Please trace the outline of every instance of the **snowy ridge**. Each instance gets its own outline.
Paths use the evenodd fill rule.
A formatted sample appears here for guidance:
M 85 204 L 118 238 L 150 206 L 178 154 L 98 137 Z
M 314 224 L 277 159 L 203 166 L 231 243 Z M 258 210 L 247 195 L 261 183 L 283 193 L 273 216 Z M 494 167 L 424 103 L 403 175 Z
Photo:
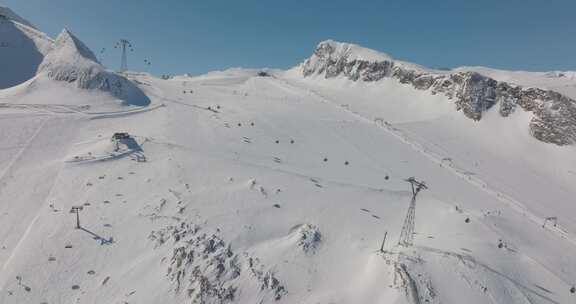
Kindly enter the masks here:
M 451 71 L 455 72 L 475 72 L 494 79 L 500 82 L 504 82 L 517 85 L 528 88 L 539 88 L 547 90 L 551 90 L 562 94 L 572 99 L 576 99 L 576 72 L 572 71 L 529 72 L 525 71 L 511 71 L 482 67 L 459 67 Z
M 36 29 L 30 22 L 23 18 L 13 12 L 10 8 L 3 6 L 0 5 L 0 20 L 3 19 L 9 19 L 19 23 L 25 25 L 34 29 Z
M 317 51 L 321 53 L 326 50 L 327 50 L 335 56 L 338 57 L 346 57 L 349 61 L 356 60 L 360 60 L 372 62 L 385 61 L 392 61 L 394 60 L 390 55 L 360 46 L 355 44 L 339 42 L 332 40 L 326 40 L 319 43 L 317 47 Z
M 441 93 L 453 100 L 457 110 L 461 110 L 466 117 L 476 120 L 480 120 L 484 112 L 496 105 L 500 107 L 499 112 L 505 118 L 518 107 L 535 114 L 529 125 L 532 135 L 540 141 L 562 145 L 576 144 L 576 100 L 554 91 L 531 87 L 525 88 L 518 85 L 496 80 L 472 70 L 465 70 L 461 72 L 445 72 L 429 70 L 417 66 L 395 61 L 387 55 L 370 52 L 363 48 L 343 43 L 327 41 L 320 43 L 311 57 L 301 65 L 302 76 L 323 75 L 326 79 L 341 76 L 354 81 L 378 81 L 384 78 L 393 78 L 403 84 L 407 84 L 419 90 L 430 90 L 431 94 Z
M 5 16 L 0 18 L 0 66 L 2 66 L 2 73 L 0 73 L 0 89 L 11 87 L 22 83 L 32 78 L 35 74 L 37 69 L 44 57 L 51 49 L 53 41 L 48 36 L 34 28 L 23 19 L 15 15 L 8 10 L 12 14 L 7 14 L 7 11 L 0 7 L 0 16 Z
M 15 26 L 29 37 L 30 37 L 35 44 L 38 50 L 41 54 L 45 55 L 51 51 L 54 41 L 44 33 L 39 31 L 34 28 L 18 23 L 14 23 Z
M 385 75 L 380 73 L 386 74 L 394 65 L 420 71 L 427 71 L 428 69 L 414 64 L 395 60 L 389 55 L 354 44 L 339 42 L 332 40 L 327 40 L 319 43 L 316 48 L 313 55 L 302 64 L 302 69 L 305 76 L 324 73 L 328 79 L 338 74 L 346 67 L 347 74 L 351 76 L 352 79 L 356 80 L 362 77 L 365 80 L 377 80 Z M 369 70 L 366 74 L 363 70 L 371 65 L 381 70 L 377 74 L 371 75 Z M 378 72 L 374 70 L 370 72 Z

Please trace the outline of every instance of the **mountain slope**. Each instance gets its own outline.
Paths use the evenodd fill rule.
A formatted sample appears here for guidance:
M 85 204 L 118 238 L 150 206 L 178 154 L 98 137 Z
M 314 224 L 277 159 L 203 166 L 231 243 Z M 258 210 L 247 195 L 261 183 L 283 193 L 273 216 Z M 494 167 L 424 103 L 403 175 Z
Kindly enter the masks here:
M 457 110 L 461 110 L 467 117 L 476 120 L 480 120 L 484 112 L 498 104 L 500 116 L 506 117 L 518 108 L 534 114 L 529 124 L 531 134 L 536 138 L 544 142 L 560 145 L 570 145 L 576 143 L 576 101 L 566 96 L 554 91 L 532 87 L 524 88 L 518 85 L 496 80 L 473 71 L 450 72 L 427 70 L 417 66 L 395 61 L 386 55 L 377 56 L 373 50 L 370 56 L 363 56 L 367 51 L 361 47 L 328 40 L 320 43 L 317 47 L 313 55 L 302 64 L 301 69 L 302 74 L 306 77 L 313 75 L 322 75 L 326 78 L 332 78 L 342 76 L 354 81 L 378 81 L 386 77 L 395 79 L 401 83 L 410 85 L 419 90 L 429 90 L 431 94 L 443 94 L 453 100 Z
M 149 107 L 122 107 L 96 84 L 104 71 L 89 50 L 73 35 L 64 31 L 37 77 L 13 89 L 0 91 L 0 249 L 0 304 L 200 303 L 209 304 L 248 303 L 385 303 L 556 304 L 573 303 L 576 295 L 570 291 L 576 280 L 576 206 L 572 203 L 576 193 L 576 146 L 547 144 L 529 135 L 530 111 L 513 111 L 504 119 L 495 106 L 485 110 L 478 122 L 454 110 L 454 102 L 444 93 L 434 95 L 386 75 L 377 81 L 352 81 L 347 77 L 325 77 L 327 70 L 344 75 L 328 56 L 311 70 L 326 69 L 317 76 L 302 74 L 302 67 L 289 71 L 229 70 L 196 77 L 175 77 L 166 81 L 141 72 L 128 75 L 151 99 Z M 407 63 L 390 63 L 385 56 L 356 46 L 342 45 L 334 48 L 361 66 L 384 60 L 372 67 L 389 66 L 391 71 L 407 68 L 447 77 L 455 72 L 435 72 Z M 406 179 L 413 176 L 427 184 L 415 199 L 415 217 L 406 217 L 414 194 Z M 412 246 L 400 243 L 405 217 L 414 219 Z M 128 132 L 129 138 L 112 139 L 116 132 Z
M 14 21 L 18 23 L 26 26 L 33 29 L 36 29 L 34 25 L 33 25 L 27 20 L 21 17 L 12 11 L 10 8 L 3 6 L 0 5 L 0 15 L 3 17 L 0 17 L 1 18 L 5 20 L 8 19 Z
M 6 238 L 0 251 L 0 300 L 4 303 L 96 303 L 121 302 L 156 303 L 160 301 L 211 303 L 412 303 L 416 301 L 434 303 L 527 303 L 568 303 L 573 297 L 569 292 L 576 267 L 573 260 L 575 227 L 565 215 L 575 212 L 572 205 L 559 202 L 544 204 L 545 213 L 528 204 L 520 208 L 508 198 L 516 183 L 509 179 L 481 182 L 486 175 L 481 169 L 477 175 L 458 174 L 474 167 L 474 163 L 455 156 L 467 148 L 448 146 L 455 163 L 433 161 L 425 152 L 434 147 L 411 134 L 403 139 L 392 129 L 386 129 L 309 90 L 309 85 L 284 77 L 259 77 L 240 71 L 203 77 L 166 81 L 142 75 L 138 80 L 163 92 L 152 98 L 167 101 L 167 107 L 132 115 L 91 120 L 69 113 L 58 127 L 54 117 L 47 116 L 48 122 L 10 166 L 0 189 L 1 200 L 17 203 L 0 206 L 1 221 L 16 238 Z M 426 181 L 430 187 L 419 195 L 416 213 L 415 246 L 407 248 L 396 246 L 411 193 L 405 178 L 414 175 Z M 122 144 L 116 155 L 108 137 L 121 129 L 134 135 L 134 142 Z M 39 191 L 18 198 L 18 186 L 42 184 L 49 175 L 54 184 L 46 191 Z M 10 132 L 12 138 L 26 138 L 28 122 L 20 112 L 9 124 L 23 126 Z M 534 219 L 545 214 L 559 214 L 558 229 Z M 69 208 L 83 204 L 80 218 L 83 229 L 74 229 L 75 219 Z M 60 134 L 53 150 L 40 149 L 55 135 Z M 424 129 L 437 136 L 445 131 L 432 123 Z M 377 253 L 385 231 L 389 233 L 384 254 Z M 539 192 L 555 193 L 555 185 L 541 184 Z M 37 178 L 28 178 L 29 166 L 35 166 Z M 494 158 L 495 165 L 507 166 L 506 159 Z M 351 103 L 350 110 L 365 110 Z M 484 164 L 491 172 L 504 174 Z M 530 203 L 520 196 L 520 204 Z
M 35 29 L 30 23 L 15 14 L 7 8 L 0 7 L 0 66 L 2 66 L 2 73 L 0 73 L 0 89 L 11 87 L 24 82 L 32 78 L 35 74 L 44 57 L 51 50 L 52 41 L 49 37 Z
M 141 106 L 145 106 L 149 104 L 149 100 L 143 92 L 131 82 L 124 77 L 110 71 L 105 70 L 100 64 L 91 50 L 87 47 L 77 38 L 67 30 L 63 30 L 55 40 L 53 48 L 46 56 L 38 68 L 38 75 L 48 77 L 49 79 L 62 82 L 73 83 L 80 89 L 95 90 L 107 92 L 129 104 Z

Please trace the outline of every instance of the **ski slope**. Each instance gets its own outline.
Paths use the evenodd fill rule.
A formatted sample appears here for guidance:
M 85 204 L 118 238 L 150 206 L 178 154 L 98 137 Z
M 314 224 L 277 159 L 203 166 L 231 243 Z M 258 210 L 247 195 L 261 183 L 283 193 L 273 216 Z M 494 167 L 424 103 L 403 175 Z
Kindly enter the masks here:
M 66 29 L 53 41 L 7 8 L 0 8 L 2 39 L 23 40 L 21 47 L 0 50 L 22 55 L 0 79 L 0 304 L 200 303 L 443 303 L 570 304 L 576 301 L 572 288 L 576 282 L 576 147 L 547 144 L 531 136 L 528 123 L 534 114 L 520 109 L 503 118 L 495 107 L 483 112 L 480 122 L 461 115 L 450 98 L 385 77 L 375 81 L 354 81 L 336 74 L 328 79 L 315 72 L 325 64 L 315 57 L 288 71 L 233 69 L 196 76 L 183 75 L 164 80 L 145 73 L 116 73 L 101 66 L 90 49 Z M 516 85 L 554 90 L 572 98 L 576 97 L 574 72 L 512 72 L 479 67 L 461 67 L 451 72 L 473 72 Z M 417 194 L 413 246 L 398 246 L 401 231 L 413 193 L 406 179 L 412 177 L 425 182 L 428 188 Z M 351 44 L 326 41 L 319 45 L 334 49 L 337 57 L 361 61 L 393 61 L 388 55 Z M 420 71 L 432 71 L 411 63 L 394 61 L 399 66 Z M 114 143 L 113 134 L 127 131 L 131 136 Z M 79 228 L 72 208 L 79 210 Z M 304 78 L 306 65 L 313 73 Z
M 94 119 L 85 113 L 45 113 L 4 109 L 0 114 L 11 139 L 2 141 L 2 182 L 0 186 L 1 206 L 0 303 L 157 303 L 161 301 L 217 303 L 571 303 L 575 296 L 569 292 L 576 274 L 573 216 L 574 205 L 552 199 L 543 204 L 530 197 L 537 192 L 568 199 L 575 191 L 558 183 L 536 183 L 562 168 L 551 160 L 544 165 L 523 158 L 512 162 L 504 147 L 480 144 L 491 128 L 473 130 L 447 111 L 403 113 L 398 105 L 388 111 L 381 91 L 372 104 L 382 109 L 369 108 L 369 94 L 363 94 L 367 100 L 347 98 L 356 88 L 346 88 L 336 81 L 298 79 L 289 73 L 275 72 L 275 77 L 257 77 L 255 71 L 239 70 L 165 81 L 145 75 L 132 76 L 155 89 L 147 92 L 156 108 L 135 113 Z M 411 194 L 405 178 L 412 176 L 426 181 L 430 189 L 422 192 L 417 200 L 415 246 L 410 248 L 396 246 Z M 113 157 L 110 135 L 122 131 L 135 135 L 136 145 Z M 412 102 L 442 102 L 397 86 L 392 93 Z M 567 147 L 532 152 L 573 161 Z M 73 206 L 84 205 L 80 217 L 83 229 L 74 229 L 75 217 L 68 211 Z M 542 217 L 557 214 L 559 226 L 542 228 Z M 193 261 L 179 264 L 176 249 L 193 252 Z M 378 251 L 385 232 L 389 233 L 384 255 Z M 456 136 L 470 146 L 444 139 Z M 135 152 L 145 155 L 145 163 L 132 156 Z M 486 155 L 477 165 L 474 156 Z M 515 182 L 529 183 L 533 191 Z M 96 161 L 85 161 L 88 154 Z

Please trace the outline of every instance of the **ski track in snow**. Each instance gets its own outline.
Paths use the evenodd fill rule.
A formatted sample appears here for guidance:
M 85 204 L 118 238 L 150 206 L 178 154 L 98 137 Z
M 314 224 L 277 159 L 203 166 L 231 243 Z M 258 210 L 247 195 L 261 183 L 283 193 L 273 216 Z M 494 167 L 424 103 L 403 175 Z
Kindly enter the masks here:
M 515 286 L 523 293 L 529 293 L 538 297 L 550 303 L 561 304 L 540 292 L 537 291 L 533 288 L 531 288 L 520 282 L 516 279 L 509 276 L 483 262 L 480 261 L 476 258 L 468 254 L 464 254 L 448 251 L 443 250 L 435 248 L 423 246 L 417 246 L 418 249 L 424 252 L 431 253 L 436 255 L 447 256 L 455 257 L 461 261 L 465 261 L 481 267 L 496 276 L 501 278 Z M 558 278 L 554 273 L 545 268 L 551 274 Z M 529 257 L 525 256 L 525 257 L 530 258 L 533 262 L 537 263 L 542 266 L 541 264 L 535 261 Z M 530 298 L 525 295 L 528 302 L 531 303 Z M 565 282 L 567 286 L 570 283 Z M 493 298 L 490 299 L 494 302 Z
M 299 89 L 317 98 L 322 102 L 332 104 L 337 108 L 342 110 L 366 122 L 371 123 L 377 126 L 413 149 L 431 161 L 474 186 L 495 198 L 499 201 L 507 205 L 517 212 L 530 220 L 536 225 L 541 226 L 545 219 L 537 216 L 529 211 L 523 204 L 506 194 L 498 191 L 489 186 L 489 184 L 478 177 L 471 175 L 468 171 L 455 167 L 450 164 L 446 165 L 444 160 L 449 155 L 443 156 L 434 154 L 428 149 L 418 142 L 410 138 L 405 132 L 389 123 L 384 122 L 379 124 L 357 113 L 336 105 L 336 104 L 312 89 L 303 89 L 293 85 L 284 80 L 278 80 L 292 88 Z M 576 238 L 569 234 L 558 225 L 555 227 L 546 226 L 546 228 L 554 233 L 561 238 L 569 241 L 572 245 L 576 246 Z
M 49 118 L 47 118 L 42 121 L 38 127 L 32 135 L 19 151 L 8 164 L 0 176 L 0 186 L 2 185 L 2 181 L 14 165 L 21 157 L 41 131 L 44 126 L 48 122 Z M 0 188 L 0 193 L 2 192 L 2 188 Z
M 144 107 L 125 110 L 94 112 L 80 106 L 74 106 L 62 104 L 22 104 L 0 103 L 0 109 L 18 109 L 31 111 L 49 115 L 79 115 L 86 116 L 92 119 L 114 118 L 137 114 L 155 110 L 165 106 L 163 103 L 158 104 L 154 104 Z
M 425 137 L 441 129 L 449 108 L 432 96 L 414 94 L 384 79 L 375 86 L 350 86 L 350 91 L 326 89 L 280 71 L 236 70 L 161 80 L 144 73 L 117 73 L 104 69 L 86 46 L 68 31 L 63 31 L 43 66 L 48 69 L 57 63 L 56 78 L 40 73 L 21 85 L 0 92 L 0 121 L 9 126 L 1 135 L 15 136 L 4 143 L 0 160 L 4 166 L 0 176 L 0 303 L 127 303 L 190 302 L 200 299 L 203 303 L 271 303 L 264 290 L 282 284 L 283 298 L 277 303 L 475 303 L 562 304 L 572 296 L 565 293 L 575 273 L 570 254 L 576 250 L 576 239 L 570 225 L 541 228 L 544 214 L 514 183 L 490 177 L 499 170 L 486 165 L 478 174 L 465 169 L 475 160 L 456 153 L 466 151 Z M 254 272 L 229 286 L 239 298 L 232 299 L 204 290 L 210 280 L 234 269 L 217 255 L 209 260 L 197 231 L 181 239 L 199 226 L 236 252 L 253 255 L 272 272 Z M 436 183 L 422 207 L 415 237 L 419 245 L 407 248 L 388 244 L 386 252 L 374 251 L 375 239 L 380 247 L 381 233 L 397 237 L 410 193 L 402 179 L 408 170 Z M 130 95 L 100 93 L 101 86 L 84 87 L 75 75 L 94 67 L 109 79 L 117 79 L 146 96 L 123 99 Z M 72 230 L 69 208 L 77 203 L 87 207 L 81 219 L 87 228 Z M 357 46 L 349 45 L 342 49 L 349 56 L 394 59 Z M 108 141 L 111 134 L 128 131 L 134 143 L 114 146 Z M 398 114 L 408 124 L 392 124 L 370 115 L 383 109 L 390 118 Z M 175 239 L 152 250 L 150 237 L 155 231 Z M 401 102 L 378 106 L 379 94 L 387 89 Z M 544 178 L 534 165 L 516 174 L 529 173 L 534 184 Z M 340 94 L 359 99 L 358 104 L 338 104 Z M 484 214 L 483 203 L 497 209 L 498 216 Z M 455 200 L 474 210 L 472 214 L 454 207 Z M 418 127 L 430 128 L 430 133 L 410 128 L 411 121 Z M 186 290 L 174 291 L 174 279 L 180 288 L 183 277 Z M 420 112 L 421 99 L 432 102 Z M 541 187 L 556 194 L 551 182 Z M 508 165 L 508 160 L 495 158 L 495 164 Z M 182 270 L 174 278 L 173 265 Z M 201 298 L 189 297 L 200 290 Z M 500 208 L 509 214 L 500 217 Z
M 0 177 L 0 185 L 5 185 L 6 183 L 2 182 L 13 169 L 13 168 L 18 162 L 22 161 L 23 155 L 28 152 L 34 142 L 38 139 L 40 134 L 44 131 L 50 132 L 49 128 L 47 128 L 48 123 L 52 121 L 53 117 L 46 117 L 24 145 L 13 159 L 7 166 Z M 36 213 L 26 226 L 25 230 L 18 239 L 17 243 L 12 249 L 10 254 L 3 264 L 1 269 L 5 270 L 9 266 L 11 261 L 17 253 L 22 244 L 26 241 L 28 235 L 44 209 L 41 207 L 37 209 Z M 53 178 L 48 181 L 50 185 L 47 189 L 46 195 L 42 198 L 48 198 L 50 195 L 64 165 L 64 162 L 57 164 L 58 168 L 55 168 Z M 62 122 L 56 122 L 56 127 L 60 127 L 62 126 L 57 124 L 66 124 Z M 0 188 L 0 196 L 2 193 L 4 189 Z M 44 199 L 43 201 L 36 203 L 44 203 Z M 1 283 L 0 286 L 4 286 Z

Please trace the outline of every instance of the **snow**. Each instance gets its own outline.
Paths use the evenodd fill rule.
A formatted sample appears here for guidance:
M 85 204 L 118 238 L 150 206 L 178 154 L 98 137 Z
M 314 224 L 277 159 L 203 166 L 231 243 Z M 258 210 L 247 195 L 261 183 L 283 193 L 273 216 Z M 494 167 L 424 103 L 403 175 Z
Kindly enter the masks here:
M 411 70 L 429 73 L 434 73 L 441 74 L 446 72 L 430 69 L 413 63 L 397 60 L 385 53 L 366 48 L 355 44 L 340 42 L 332 40 L 326 40 L 321 42 L 317 45 L 316 50 L 328 51 L 329 56 L 328 57 L 335 61 L 346 60 L 348 63 L 356 60 L 360 61 L 377 62 L 391 62 L 398 66 L 406 68 Z M 307 61 L 307 64 L 311 67 L 321 64 L 319 54 L 314 53 Z
M 33 77 L 45 54 L 49 52 L 53 41 L 46 35 L 33 28 L 29 23 L 15 15 L 8 9 L 0 7 L 0 14 L 8 17 L 10 19 L 4 19 L 0 17 L 0 65 L 2 68 L 2 73 L 0 73 L 0 89 L 8 88 L 26 81 Z
M 576 72 L 572 71 L 531 72 L 523 71 L 511 71 L 501 70 L 483 67 L 461 67 L 453 70 L 454 71 L 471 71 L 479 73 L 497 80 L 516 84 L 527 87 L 534 87 L 556 91 L 565 95 L 573 99 L 576 99 Z
M 50 68 L 50 66 L 65 65 L 81 69 L 86 69 L 99 64 L 96 57 L 90 49 L 71 33 L 66 29 L 64 29 L 55 40 L 53 50 L 48 55 L 44 63 L 40 66 L 39 71 L 40 72 Z
M 8 18 L 9 19 L 17 22 L 28 27 L 35 29 L 35 28 L 30 22 L 13 12 L 10 8 L 0 5 L 0 15 L 1 15 Z
M 530 115 L 519 110 L 506 119 L 491 110 L 479 123 L 458 114 L 448 98 L 385 79 L 374 83 L 353 82 L 340 78 L 303 77 L 294 71 L 267 70 L 272 77 L 258 77 L 258 70 L 235 69 L 191 77 L 182 75 L 165 81 L 144 73 L 123 74 L 150 98 L 150 104 L 122 106 L 117 97 L 99 89 L 86 89 L 49 78 L 50 71 L 103 71 L 89 50 L 66 30 L 57 39 L 38 76 L 0 93 L 0 303 L 7 303 L 203 303 L 573 303 L 576 296 L 569 291 L 576 280 L 576 227 L 575 211 L 576 155 L 574 146 L 558 146 L 542 143 L 530 136 L 526 127 Z M 396 246 L 412 194 L 406 178 L 413 176 L 426 182 L 429 188 L 417 194 L 414 247 Z M 75 215 L 69 212 L 74 205 L 84 207 L 80 214 L 81 229 L 75 229 Z M 110 139 L 115 132 L 128 132 L 132 137 L 116 144 Z M 504 77 L 529 80 L 532 74 L 499 72 Z M 558 225 L 543 222 L 550 216 L 558 216 Z M 385 232 L 387 237 L 383 253 L 379 251 Z M 566 81 L 561 78 L 546 78 L 550 83 Z M 358 51 L 365 58 L 376 55 Z
M 546 297 L 559 303 L 569 303 L 573 296 L 568 292 L 575 271 L 573 235 L 576 227 L 569 222 L 573 206 L 560 201 L 547 202 L 545 214 L 557 214 L 567 237 L 550 228 L 545 229 L 513 205 L 500 201 L 496 195 L 433 161 L 421 151 L 437 149 L 419 136 L 442 146 L 460 170 L 476 170 L 478 178 L 486 179 L 489 186 L 515 196 L 534 217 L 546 215 L 527 200 L 528 194 L 506 191 L 518 189 L 507 175 L 528 183 L 532 179 L 521 171 L 504 172 L 497 167 L 512 161 L 503 147 L 467 146 L 475 137 L 456 145 L 441 139 L 445 136 L 472 136 L 464 120 L 450 134 L 437 120 L 453 120 L 455 116 L 404 113 L 400 118 L 401 107 L 395 104 L 388 115 L 384 106 L 363 109 L 371 95 L 357 105 L 349 100 L 349 108 L 341 107 L 337 98 L 344 91 L 365 90 L 377 95 L 377 88 L 343 87 L 337 82 L 255 77 L 246 72 L 230 72 L 216 76 L 164 81 L 143 75 L 139 80 L 159 89 L 152 102 L 166 102 L 166 107 L 127 116 L 94 120 L 79 114 L 4 113 L 3 123 L 23 126 L 9 131 L 11 140 L 2 144 L 4 174 L 1 200 L 12 202 L 1 207 L 4 250 L 0 250 L 2 303 L 72 302 L 93 303 L 122 301 L 148 303 L 169 299 L 175 302 L 186 302 L 186 292 L 174 292 L 175 283 L 166 276 L 173 245 L 171 240 L 156 248 L 148 235 L 184 221 L 200 226 L 200 231 L 224 240 L 238 257 L 241 281 L 226 277 L 220 284 L 240 288 L 236 303 L 274 302 L 274 291 L 257 288 L 261 282 L 250 270 L 247 255 L 258 261 L 263 274 L 271 272 L 288 291 L 278 303 L 354 302 L 359 303 L 385 302 L 406 303 L 413 285 L 401 280 L 397 260 L 403 264 L 424 298 L 423 285 L 434 289 L 431 303 L 485 303 L 491 297 L 495 302 L 520 303 L 527 298 L 536 303 L 547 303 Z M 395 246 L 410 195 L 404 178 L 414 175 L 427 181 L 431 190 L 421 192 L 416 211 L 416 247 L 407 250 Z M 100 158 L 114 151 L 108 137 L 121 130 L 134 135 L 147 161 L 139 162 L 129 156 Z M 390 121 L 408 135 L 404 141 L 373 123 L 367 112 Z M 74 229 L 74 216 L 68 212 L 71 206 L 86 203 L 80 220 L 89 232 Z M 472 152 L 479 154 L 490 151 L 485 172 L 464 156 Z M 556 193 L 557 184 L 528 184 L 543 193 Z M 573 153 L 561 154 L 556 147 L 533 152 L 573 159 Z M 314 235 L 322 235 L 305 251 L 301 235 Z M 198 265 L 212 281 L 213 268 L 199 257 Z M 377 252 L 385 230 L 389 236 L 384 257 Z M 424 103 L 428 97 L 415 93 L 402 98 Z M 20 187 L 33 188 L 45 185 L 27 196 L 18 195 Z M 312 92 L 310 88 L 332 94 L 326 99 Z M 73 161 L 90 154 L 99 161 Z M 401 96 L 404 88 L 395 88 L 388 96 Z M 497 248 L 498 239 L 504 239 L 509 249 Z M 539 168 L 541 164 L 527 162 L 526 170 Z M 531 173 L 544 179 L 552 176 L 538 171 Z M 380 105 L 389 97 L 380 92 Z M 498 185 L 491 179 L 501 174 Z M 13 278 L 22 276 L 22 286 Z M 182 94 L 182 88 L 195 93 Z M 543 166 L 560 169 L 557 164 Z M 32 123 L 42 117 L 41 125 Z
M 108 92 L 112 95 L 122 100 L 124 104 L 131 105 L 144 106 L 148 105 L 150 101 L 142 91 L 131 82 L 122 76 L 110 71 L 105 70 L 100 64 L 90 49 L 71 33 L 65 29 L 58 36 L 54 43 L 53 49 L 48 53 L 38 68 L 38 77 L 45 77 L 60 82 L 74 83 L 79 89 L 98 90 Z
M 334 48 L 334 53 L 340 55 L 344 55 L 348 56 L 349 60 L 363 60 L 372 62 L 387 61 L 393 61 L 393 58 L 387 54 L 363 47 L 355 44 L 347 43 L 340 42 L 332 40 L 326 40 L 319 43 L 319 45 L 328 45 Z

